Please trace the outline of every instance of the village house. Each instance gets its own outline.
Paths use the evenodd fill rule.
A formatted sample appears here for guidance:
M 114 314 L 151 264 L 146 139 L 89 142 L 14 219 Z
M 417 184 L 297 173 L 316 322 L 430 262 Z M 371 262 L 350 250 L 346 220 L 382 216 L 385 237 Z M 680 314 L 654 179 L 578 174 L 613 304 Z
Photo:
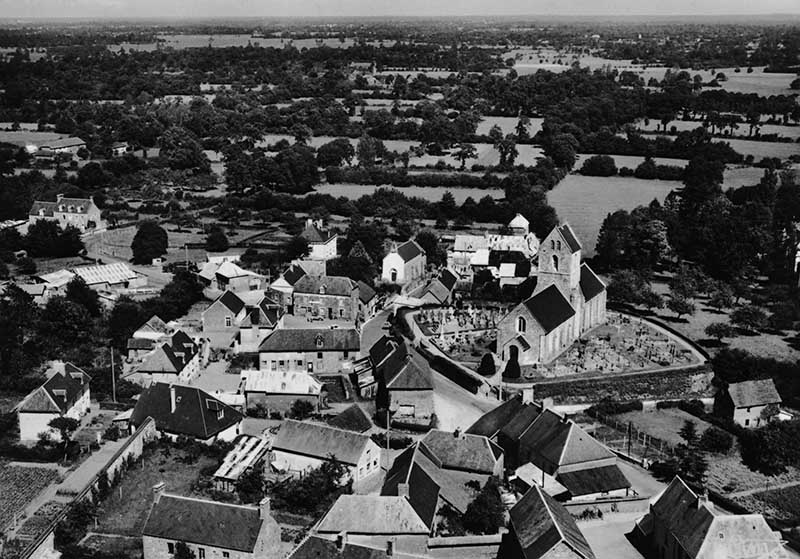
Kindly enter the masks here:
M 172 383 L 191 383 L 199 374 L 204 360 L 201 353 L 202 346 L 181 330 L 178 330 L 165 340 L 157 342 L 154 350 L 143 357 L 141 365 L 137 367 L 132 375 L 138 382 L 148 385 L 155 382 Z
M 503 539 L 498 556 L 507 559 L 595 559 L 594 553 L 570 512 L 538 486 L 534 486 L 510 509 L 509 533 Z
M 359 298 L 358 319 L 362 321 L 367 321 L 373 317 L 376 312 L 378 297 L 376 291 L 370 286 L 364 282 L 359 280 L 357 283 L 358 287 Z
M 282 306 L 285 312 L 289 314 L 294 314 L 293 300 L 294 286 L 300 279 L 306 275 L 306 271 L 301 266 L 293 263 L 289 268 L 270 284 L 269 289 L 267 294 Z
M 213 294 L 223 291 L 231 291 L 236 293 L 263 290 L 267 288 L 267 277 L 240 267 L 233 260 L 225 260 L 221 262 L 208 260 L 197 274 L 199 280 L 206 290 Z
M 230 348 L 239 330 L 239 325 L 246 317 L 247 307 L 243 300 L 232 291 L 226 291 L 216 299 L 202 312 L 201 317 L 203 335 L 209 339 L 212 348 Z
M 422 281 L 425 275 L 427 264 L 426 253 L 415 240 L 411 239 L 400 245 L 393 244 L 390 252 L 383 258 L 381 279 L 385 282 L 395 284 L 412 286 Z
M 269 448 L 269 440 L 260 437 L 248 435 L 241 435 L 235 440 L 233 448 L 226 455 L 219 467 L 213 475 L 214 485 L 217 490 L 232 492 L 236 489 L 237 483 L 243 474 L 251 470 L 261 461 L 266 458 Z
M 114 142 L 111 146 L 110 151 L 112 157 L 121 157 L 125 155 L 130 149 L 130 145 L 126 142 Z
M 282 555 L 280 544 L 281 528 L 271 515 L 269 498 L 264 498 L 258 506 L 237 505 L 192 497 L 186 497 L 165 493 L 165 485 L 162 481 L 153 488 L 153 503 L 142 532 L 143 559 L 174 559 L 178 543 L 184 543 L 196 559 L 279 559 Z
M 293 293 L 293 311 L 296 316 L 317 317 L 350 321 L 355 321 L 359 312 L 360 305 L 358 284 L 353 280 L 347 277 L 329 276 L 317 277 L 305 275 L 294 284 Z
M 378 384 L 385 384 L 390 396 L 390 409 L 393 421 L 418 424 L 429 422 L 435 412 L 432 373 L 428 361 L 406 342 L 402 340 L 375 368 L 374 374 Z
M 299 236 L 306 240 L 309 246 L 309 258 L 313 260 L 320 260 L 325 261 L 333 259 L 338 256 L 337 249 L 338 236 L 334 233 L 324 230 L 322 220 L 315 220 L 308 218 L 304 229 Z
M 515 483 L 525 489 L 536 484 L 561 501 L 587 501 L 626 497 L 631 493 L 631 484 L 619 467 L 616 455 L 571 420 L 552 410 L 549 406 L 533 401 L 533 389 L 525 389 L 522 393 L 500 405 L 483 416 L 467 429 L 467 433 L 485 436 L 498 444 L 503 450 L 506 468 L 515 472 Z
M 441 305 L 453 303 L 453 295 L 458 279 L 457 275 L 449 269 L 442 269 L 437 277 L 430 281 L 419 298 L 426 303 Z
M 343 532 L 331 538 L 327 538 L 320 535 L 312 535 L 303 539 L 286 559 L 318 559 L 325 558 L 348 559 L 384 559 L 388 556 L 386 546 L 379 548 L 368 545 L 354 543 L 348 539 L 347 533 Z M 424 556 L 398 553 L 392 549 L 392 558 L 397 559 L 419 559 Z
M 245 316 L 238 322 L 238 332 L 234 339 L 234 353 L 256 353 L 262 341 L 274 331 L 283 326 L 283 309 L 280 304 L 267 297 L 263 297 L 256 305 L 247 305 Z
M 582 248 L 569 225 L 564 224 L 554 228 L 539 248 L 537 284 L 533 295 L 512 309 L 498 324 L 497 349 L 503 361 L 515 361 L 520 365 L 536 365 L 549 363 L 564 351 L 584 333 L 606 321 L 606 289 L 603 283 L 585 263 L 581 263 Z
M 697 495 L 677 476 L 650 506 L 648 513 L 637 522 L 633 533 L 645 547 L 652 551 L 656 559 L 708 559 L 740 557 L 744 556 L 777 559 L 787 557 L 780 533 L 772 530 L 761 514 L 730 514 L 725 511 L 719 511 L 709 500 L 707 494 Z
M 217 441 L 233 441 L 241 432 L 242 414 L 213 396 L 198 388 L 182 385 L 162 383 L 154 383 L 141 393 L 130 417 L 131 428 L 138 428 L 149 416 L 155 420 L 157 432 L 174 439 L 180 436 L 185 436 L 206 444 L 212 444 Z
M 40 386 L 27 395 L 15 408 L 19 422 L 20 441 L 36 441 L 41 433 L 46 433 L 54 440 L 61 441 L 60 431 L 50 428 L 49 422 L 58 417 L 67 417 L 78 420 L 88 413 L 90 408 L 90 378 L 84 371 L 70 363 L 55 361 L 48 372 L 49 378 Z
M 360 358 L 360 337 L 356 329 L 279 329 L 263 340 L 259 348 L 259 366 L 260 370 L 318 373 L 328 373 L 347 372 L 352 369 L 353 362 Z
M 272 443 L 272 465 L 278 470 L 299 474 L 319 467 L 333 457 L 347 468 L 350 476 L 355 484 L 380 472 L 380 449 L 368 435 L 343 430 L 321 424 L 291 420 L 285 420 Z
M 367 356 L 362 360 L 355 364 L 353 373 L 354 377 L 353 381 L 356 386 L 361 397 L 367 399 L 374 399 L 377 389 L 377 378 L 375 372 L 378 366 L 382 364 L 396 348 L 399 341 L 384 335 L 369 348 Z
M 127 356 L 130 361 L 138 361 L 154 350 L 158 342 L 165 339 L 172 333 L 172 330 L 158 315 L 154 315 L 137 329 L 127 341 Z
M 105 229 L 108 223 L 101 218 L 101 211 L 94 202 L 93 198 L 68 198 L 58 193 L 55 202 L 41 201 L 34 202 L 29 213 L 28 224 L 32 225 L 37 221 L 41 219 L 55 221 L 63 228 L 71 225 L 81 231 Z
M 421 450 L 440 468 L 461 472 L 495 476 L 502 479 L 504 472 L 504 461 L 502 449 L 487 437 L 467 433 L 460 431 L 450 432 L 434 429 L 427 433 L 421 441 Z
M 354 403 L 337 415 L 329 418 L 327 422 L 331 427 L 360 433 L 364 433 L 370 430 L 374 427 L 373 422 L 369 415 L 358 403 Z
M 306 401 L 313 405 L 315 410 L 319 410 L 323 388 L 323 383 L 303 370 L 291 372 L 284 370 L 241 370 L 240 392 L 244 394 L 246 410 L 263 407 L 268 416 L 274 413 L 285 414 L 289 411 L 293 403 L 298 400 Z
M 745 381 L 737 383 L 732 383 L 719 389 L 715 396 L 714 408 L 715 414 L 722 418 L 730 420 L 743 427 L 757 428 L 765 424 L 778 415 L 782 400 L 771 377 L 766 379 Z
M 86 143 L 81 139 L 77 137 L 66 137 L 44 141 L 38 145 L 37 151 L 48 151 L 57 154 L 66 154 L 77 155 L 78 151 L 83 148 L 86 148 Z

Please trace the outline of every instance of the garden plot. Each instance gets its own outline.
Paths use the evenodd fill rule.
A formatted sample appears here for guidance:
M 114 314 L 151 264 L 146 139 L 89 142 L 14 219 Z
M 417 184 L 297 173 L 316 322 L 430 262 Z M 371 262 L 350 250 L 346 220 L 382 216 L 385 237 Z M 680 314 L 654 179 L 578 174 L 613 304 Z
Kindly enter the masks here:
M 624 424 L 630 422 L 634 428 L 645 433 L 654 438 L 659 439 L 673 445 L 680 444 L 684 442 L 678 433 L 686 421 L 693 421 L 697 428 L 698 435 L 702 435 L 712 425 L 678 408 L 670 408 L 668 409 L 658 409 L 651 411 L 640 411 L 628 412 L 614 416 L 617 421 Z
M 57 470 L 47 468 L 12 466 L 0 464 L 0 533 L 12 522 L 15 515 L 21 512 L 45 489 L 60 478 Z

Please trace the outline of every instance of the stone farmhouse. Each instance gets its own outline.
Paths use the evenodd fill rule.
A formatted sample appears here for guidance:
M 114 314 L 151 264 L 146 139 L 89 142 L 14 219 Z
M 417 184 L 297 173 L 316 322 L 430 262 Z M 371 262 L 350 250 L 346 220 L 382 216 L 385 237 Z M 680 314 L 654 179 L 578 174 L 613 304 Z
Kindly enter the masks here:
M 391 343 L 387 345 L 388 352 L 374 367 L 374 376 L 376 380 L 376 386 L 382 384 L 387 387 L 390 397 L 390 410 L 392 414 L 393 421 L 408 422 L 418 424 L 428 422 L 435 412 L 434 397 L 434 389 L 430 365 L 427 360 L 405 341 L 391 347 Z
M 81 231 L 105 229 L 108 223 L 101 218 L 101 211 L 94 202 L 93 198 L 68 198 L 58 193 L 55 202 L 39 201 L 34 202 L 29 213 L 28 222 L 30 226 L 40 219 L 55 221 L 63 228 L 72 225 Z
M 360 336 L 356 329 L 278 329 L 263 340 L 259 347 L 259 368 L 264 371 L 275 371 L 321 373 L 338 373 L 352 370 L 353 362 L 360 358 Z
M 303 400 L 312 404 L 315 410 L 319 409 L 324 384 L 303 370 L 292 372 L 277 370 L 242 370 L 240 389 L 244 396 L 246 409 L 252 409 L 260 405 L 266 408 L 267 414 L 278 413 L 285 414 L 296 400 Z
M 201 366 L 205 360 L 201 354 L 202 348 L 201 344 L 195 341 L 182 330 L 178 330 L 164 341 L 157 342 L 154 349 L 143 357 L 141 365 L 135 369 L 134 375 L 141 382 L 148 385 L 154 382 L 175 383 L 189 383 L 199 375 Z
M 267 288 L 267 277 L 242 268 L 234 262 L 229 260 L 220 262 L 211 260 L 205 263 L 202 268 L 197 274 L 198 279 L 205 289 L 212 293 L 216 293 L 228 290 L 235 292 L 243 292 L 263 290 Z
M 336 319 L 350 321 L 355 321 L 359 313 L 360 304 L 358 283 L 348 277 L 330 276 L 313 277 L 306 274 L 294 284 L 293 295 L 293 312 L 296 316 L 319 317 L 326 319 Z
M 208 338 L 212 348 L 221 349 L 234 348 L 235 351 L 255 351 L 260 343 L 265 338 L 276 329 L 280 327 L 283 310 L 280 304 L 267 297 L 262 297 L 257 303 L 248 305 L 241 297 L 232 291 L 225 291 L 210 304 L 201 314 L 203 336 Z
M 768 407 L 772 408 L 777 412 L 782 400 L 778 393 L 773 380 L 769 379 L 753 380 L 730 384 L 720 389 L 715 396 L 714 410 L 716 415 L 733 421 L 743 427 L 755 428 L 763 425 L 771 419 L 763 414 Z
M 537 284 L 533 295 L 512 309 L 498 324 L 497 349 L 503 361 L 515 361 L 522 365 L 548 364 L 564 351 L 583 334 L 606 320 L 606 290 L 604 284 L 585 263 L 581 263 L 582 248 L 569 225 L 563 224 L 553 229 L 539 248 Z
M 61 440 L 60 431 L 48 427 L 49 422 L 61 416 L 79 420 L 88 412 L 90 405 L 90 377 L 82 370 L 70 363 L 53 362 L 47 381 L 27 395 L 15 408 L 19 421 L 20 441 L 36 441 L 41 433 L 47 433 L 52 439 Z
M 196 498 L 168 494 L 164 492 L 165 485 L 162 481 L 154 487 L 153 503 L 142 532 L 142 538 L 144 559 L 173 559 L 179 542 L 185 543 L 197 559 L 277 559 L 283 556 L 280 551 L 280 527 L 271 515 L 269 499 L 265 498 L 257 507 L 237 505 Z

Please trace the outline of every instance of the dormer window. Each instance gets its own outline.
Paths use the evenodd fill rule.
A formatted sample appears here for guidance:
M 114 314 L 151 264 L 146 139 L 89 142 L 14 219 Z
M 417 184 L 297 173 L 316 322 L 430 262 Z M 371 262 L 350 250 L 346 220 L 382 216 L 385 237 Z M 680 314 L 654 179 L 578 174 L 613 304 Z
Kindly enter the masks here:
M 325 286 L 323 284 L 321 287 L 320 285 L 319 293 L 322 295 L 324 295 L 326 290 Z
M 324 340 L 322 336 L 318 334 L 315 339 L 315 344 L 317 348 L 322 348 L 324 344 Z
M 70 212 L 74 212 L 75 210 L 75 206 L 73 205 L 69 205 L 68 207 L 68 211 Z
M 38 212 L 39 216 L 44 216 L 45 214 L 45 210 L 44 208 L 40 208 Z
M 84 207 L 82 206 L 78 206 L 77 209 L 78 212 L 82 212 L 84 209 Z
M 60 212 L 64 212 L 65 211 L 65 207 L 62 203 L 60 206 L 59 204 L 59 210 Z

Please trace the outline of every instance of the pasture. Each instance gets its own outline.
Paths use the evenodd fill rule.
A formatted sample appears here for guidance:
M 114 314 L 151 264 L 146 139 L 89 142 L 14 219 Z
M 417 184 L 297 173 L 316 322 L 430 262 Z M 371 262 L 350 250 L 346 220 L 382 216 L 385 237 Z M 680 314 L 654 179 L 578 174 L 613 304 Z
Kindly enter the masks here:
M 28 130 L 10 131 L 12 130 L 2 130 L 0 133 L 0 143 L 6 143 L 21 147 L 31 144 L 37 145 L 37 144 L 67 137 L 67 135 L 54 132 L 43 132 Z
M 760 124 L 760 131 L 762 135 L 772 134 L 776 134 L 783 137 L 795 139 L 800 138 L 800 126 L 793 126 L 770 124 Z M 686 131 L 690 131 L 703 126 L 702 122 L 696 120 L 690 121 L 676 120 L 671 122 L 667 126 L 668 130 L 675 128 L 677 132 Z M 651 133 L 663 133 L 660 121 L 655 120 L 651 120 L 646 123 L 643 120 L 636 123 L 641 131 Z M 735 136 L 748 139 L 749 127 L 746 123 L 741 123 L 735 132 Z
M 675 408 L 657 410 L 627 412 L 614 417 L 621 423 L 632 423 L 635 428 L 646 433 L 651 436 L 674 445 L 681 444 L 683 440 L 678 433 L 686 421 L 694 421 L 699 436 L 712 425 L 682 410 Z

